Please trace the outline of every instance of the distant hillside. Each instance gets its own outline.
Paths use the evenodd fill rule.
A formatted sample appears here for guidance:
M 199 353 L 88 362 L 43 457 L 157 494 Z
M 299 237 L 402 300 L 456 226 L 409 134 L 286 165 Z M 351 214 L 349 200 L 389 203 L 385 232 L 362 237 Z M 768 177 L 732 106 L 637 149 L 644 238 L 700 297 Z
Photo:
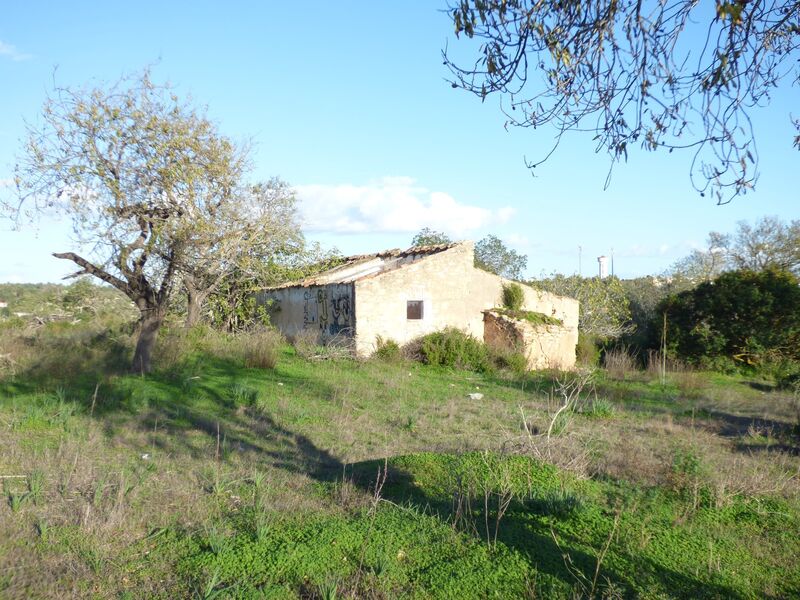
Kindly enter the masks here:
M 65 317 L 79 317 L 86 314 L 114 313 L 120 316 L 135 318 L 136 312 L 129 299 L 112 287 L 94 285 L 88 278 L 82 278 L 69 285 L 46 283 L 26 283 L 22 284 L 0 283 L 0 303 L 6 303 L 6 307 L 0 308 L 0 317 L 8 317 L 21 313 L 42 318 L 54 315 Z

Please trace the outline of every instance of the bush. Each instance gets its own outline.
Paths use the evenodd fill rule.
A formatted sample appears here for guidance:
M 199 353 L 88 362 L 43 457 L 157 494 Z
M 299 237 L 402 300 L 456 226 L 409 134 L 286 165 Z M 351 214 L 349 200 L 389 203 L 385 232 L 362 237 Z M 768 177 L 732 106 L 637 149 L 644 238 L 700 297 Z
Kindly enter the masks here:
M 656 313 L 667 313 L 667 343 L 671 354 L 707 367 L 719 360 L 734 361 L 738 366 L 759 367 L 776 356 L 789 360 L 800 360 L 800 289 L 797 278 L 789 272 L 770 269 L 758 272 L 743 270 L 725 273 L 712 282 L 701 283 L 697 288 L 669 297 Z
M 514 349 L 498 349 L 492 348 L 490 352 L 494 363 L 500 368 L 508 369 L 518 375 L 523 375 L 528 372 L 528 362 L 526 357 L 522 351 Z
M 702 370 L 712 371 L 724 374 L 733 375 L 737 373 L 740 365 L 733 358 L 724 356 L 715 356 L 711 357 L 704 357 L 698 361 L 698 365 Z
M 481 372 L 490 372 L 493 368 L 489 351 L 485 344 L 470 335 L 457 329 L 447 328 L 441 331 L 428 334 L 422 338 L 420 351 L 423 361 L 427 364 L 453 367 Z
M 601 352 L 595 337 L 579 331 L 578 342 L 576 348 L 576 360 L 578 365 L 584 367 L 595 367 L 599 364 Z
M 517 311 L 521 310 L 525 299 L 524 289 L 518 283 L 510 283 L 502 285 L 502 299 L 504 307 L 512 311 Z
M 373 355 L 374 358 L 387 362 L 397 362 L 403 359 L 403 353 L 398 343 L 390 339 L 384 339 L 380 336 L 377 336 L 376 341 L 376 349 Z
M 772 375 L 775 381 L 777 388 L 781 390 L 786 390 L 794 392 L 800 392 L 800 362 L 790 361 L 786 361 L 775 368 Z

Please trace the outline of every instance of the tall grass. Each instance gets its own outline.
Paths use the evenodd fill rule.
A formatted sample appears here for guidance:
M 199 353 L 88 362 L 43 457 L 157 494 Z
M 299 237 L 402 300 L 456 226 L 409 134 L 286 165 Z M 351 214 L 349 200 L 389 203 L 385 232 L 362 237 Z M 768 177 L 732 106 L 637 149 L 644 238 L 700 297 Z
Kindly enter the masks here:
M 277 363 L 283 338 L 276 330 L 263 328 L 252 331 L 233 333 L 222 332 L 207 326 L 202 325 L 188 330 L 181 327 L 165 329 L 160 335 L 154 356 L 154 363 L 160 371 L 169 371 L 182 367 L 200 354 L 251 368 L 274 368 Z
M 130 326 L 100 322 L 91 324 L 62 322 L 52 322 L 43 324 L 26 323 L 3 327 L 0 336 L 0 377 L 12 377 L 23 373 L 55 380 L 69 379 L 80 373 L 106 374 L 126 369 L 133 346 Z
M 276 330 L 266 329 L 259 330 L 238 335 L 238 343 L 241 349 L 243 361 L 245 366 L 251 368 L 258 368 L 273 369 L 277 364 L 281 346 L 283 342 L 282 336 Z
M 638 372 L 638 362 L 635 356 L 624 346 L 613 348 L 606 351 L 603 360 L 604 366 L 607 372 L 612 378 L 622 380 L 628 379 L 634 374 Z

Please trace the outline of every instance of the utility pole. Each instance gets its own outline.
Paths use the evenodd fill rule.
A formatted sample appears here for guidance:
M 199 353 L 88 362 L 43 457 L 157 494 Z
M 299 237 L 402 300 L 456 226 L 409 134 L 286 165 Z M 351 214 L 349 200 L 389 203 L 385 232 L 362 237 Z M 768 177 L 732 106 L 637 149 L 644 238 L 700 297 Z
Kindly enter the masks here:
M 612 246 L 611 251 L 611 275 L 613 278 L 614 274 L 614 249 Z
M 582 274 L 581 270 L 582 254 L 582 247 L 580 244 L 578 247 L 578 275 L 581 276 Z

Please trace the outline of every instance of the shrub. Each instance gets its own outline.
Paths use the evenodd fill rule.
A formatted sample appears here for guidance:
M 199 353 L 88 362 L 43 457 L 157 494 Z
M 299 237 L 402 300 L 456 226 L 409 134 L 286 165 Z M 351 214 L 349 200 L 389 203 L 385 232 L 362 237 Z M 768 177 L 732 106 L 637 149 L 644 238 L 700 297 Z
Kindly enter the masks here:
M 800 391 L 800 362 L 790 362 L 781 366 L 781 368 L 776 370 L 774 377 L 778 389 L 791 391 L 796 393 Z
M 384 339 L 380 336 L 377 336 L 376 341 L 376 349 L 373 356 L 378 359 L 387 362 L 397 362 L 403 359 L 403 353 L 398 343 L 391 339 Z
M 522 351 L 513 349 L 491 349 L 493 361 L 498 367 L 508 369 L 518 375 L 523 375 L 528 372 L 528 362 L 526 357 Z
M 597 341 L 595 337 L 579 331 L 578 342 L 576 348 L 576 360 L 578 365 L 584 367 L 596 367 L 599 363 L 601 353 Z
M 789 272 L 769 269 L 761 272 L 742 270 L 725 273 L 712 282 L 701 283 L 697 288 L 671 296 L 660 307 L 658 314 L 667 313 L 667 343 L 671 353 L 694 363 L 713 367 L 718 359 L 733 361 L 740 366 L 757 367 L 778 355 L 789 360 L 800 360 L 800 289 L 797 278 Z
M 698 364 L 701 369 L 731 375 L 736 374 L 739 369 L 740 363 L 738 364 L 733 358 L 724 356 L 716 356 L 712 357 L 704 357 L 698 361 Z
M 678 448 L 675 452 L 670 475 L 670 481 L 673 491 L 685 500 L 689 501 L 694 511 L 702 506 L 708 506 L 712 504 L 714 499 L 714 493 L 708 483 L 711 479 L 708 466 L 704 463 L 700 455 L 693 449 Z
M 454 328 L 447 328 L 441 331 L 429 334 L 423 337 L 421 343 L 421 353 L 423 361 L 427 364 L 434 365 L 446 366 L 482 372 L 492 371 L 492 363 L 489 351 L 485 344 L 466 333 Z
M 518 283 L 510 283 L 502 285 L 502 299 L 504 307 L 512 311 L 516 311 L 521 310 L 525 299 L 524 289 Z

